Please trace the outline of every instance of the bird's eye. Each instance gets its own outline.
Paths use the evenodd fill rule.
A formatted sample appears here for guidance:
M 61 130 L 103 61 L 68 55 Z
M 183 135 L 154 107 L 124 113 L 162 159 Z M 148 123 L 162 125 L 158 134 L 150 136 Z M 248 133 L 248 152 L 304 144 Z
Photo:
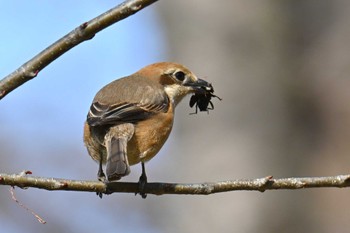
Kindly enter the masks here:
M 178 80 L 182 82 L 185 78 L 185 73 L 181 71 L 179 71 L 174 74 L 174 75 L 176 78 Z

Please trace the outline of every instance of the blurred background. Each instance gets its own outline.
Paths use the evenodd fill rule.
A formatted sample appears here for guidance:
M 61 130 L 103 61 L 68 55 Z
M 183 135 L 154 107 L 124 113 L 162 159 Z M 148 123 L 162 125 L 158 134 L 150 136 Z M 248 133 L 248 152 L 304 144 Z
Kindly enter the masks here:
M 150 182 L 207 182 L 243 178 L 254 178 L 272 175 L 276 178 L 349 174 L 350 128 L 350 50 L 350 1 L 300 1 L 259 1 L 229 0 L 217 1 L 183 0 L 177 1 L 163 0 L 97 34 L 94 38 L 72 49 L 39 73 L 38 77 L 24 84 L 0 101 L 0 172 L 11 174 L 30 169 L 35 176 L 90 180 L 95 180 L 98 166 L 89 157 L 82 141 L 83 123 L 94 95 L 102 86 L 117 78 L 131 74 L 148 64 L 159 61 L 174 61 L 184 64 L 200 77 L 212 82 L 216 93 L 223 101 L 213 100 L 216 109 L 208 114 L 189 115 L 193 110 L 188 107 L 189 98 L 182 101 L 177 110 L 173 133 L 157 157 L 145 165 Z M 350 228 L 349 215 L 349 189 L 312 189 L 292 191 L 232 192 L 207 196 L 149 195 L 145 200 L 131 194 L 115 194 L 99 199 L 94 193 L 15 189 L 17 198 L 47 221 L 46 225 L 41 224 L 12 200 L 7 186 L 0 186 L 0 218 L 1 232 L 15 233 L 27 231 L 36 232 L 232 232 L 346 232 Z M 105 0 L 47 1 L 40 0 L 28 1 L 0 1 L 0 77 L 4 77 L 52 43 L 82 23 L 106 11 L 122 1 Z M 141 171 L 140 166 L 133 166 L 131 175 L 122 181 L 137 181 Z

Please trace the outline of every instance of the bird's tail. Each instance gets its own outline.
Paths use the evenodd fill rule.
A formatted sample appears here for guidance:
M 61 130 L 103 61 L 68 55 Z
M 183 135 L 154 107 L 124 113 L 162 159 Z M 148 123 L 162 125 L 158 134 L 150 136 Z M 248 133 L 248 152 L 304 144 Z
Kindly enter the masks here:
M 128 175 L 130 172 L 130 167 L 128 162 L 127 151 L 127 145 L 128 139 L 124 137 L 111 137 L 110 140 L 106 140 L 107 157 L 106 170 L 107 180 L 109 181 L 118 180 L 122 177 Z

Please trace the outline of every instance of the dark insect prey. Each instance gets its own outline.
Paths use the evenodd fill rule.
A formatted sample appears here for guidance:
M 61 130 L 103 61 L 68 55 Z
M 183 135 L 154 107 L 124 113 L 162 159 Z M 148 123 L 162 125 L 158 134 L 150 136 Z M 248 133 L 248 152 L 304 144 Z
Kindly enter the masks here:
M 198 93 L 195 94 L 191 96 L 189 104 L 191 108 L 194 106 L 195 106 L 195 112 L 189 114 L 197 114 L 199 108 L 199 111 L 207 111 L 208 114 L 209 112 L 209 110 L 213 110 L 214 108 L 214 106 L 211 100 L 212 97 L 218 98 L 221 102 L 222 99 L 219 97 L 213 94 L 214 90 L 212 86 L 210 86 L 210 89 L 205 89 L 205 92 L 200 94 Z

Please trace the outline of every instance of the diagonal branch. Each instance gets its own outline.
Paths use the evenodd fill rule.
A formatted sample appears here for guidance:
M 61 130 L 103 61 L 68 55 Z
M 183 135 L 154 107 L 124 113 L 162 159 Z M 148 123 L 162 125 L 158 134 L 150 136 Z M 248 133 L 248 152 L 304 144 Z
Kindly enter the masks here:
M 238 191 L 258 191 L 263 192 L 266 190 L 289 189 L 320 188 L 332 187 L 341 188 L 350 186 L 350 175 L 340 175 L 336 176 L 291 178 L 274 179 L 270 176 L 256 179 L 245 179 L 208 183 L 187 184 L 173 183 L 146 183 L 143 193 L 158 195 L 167 194 L 180 194 L 203 195 L 207 195 L 221 192 Z M 137 193 L 139 187 L 138 183 L 120 182 L 115 182 L 107 184 L 102 182 L 92 181 L 71 180 L 63 179 L 37 177 L 27 176 L 32 172 L 23 172 L 20 174 L 9 175 L 0 173 L 0 185 L 9 185 L 24 188 L 30 187 L 49 190 L 59 190 L 74 191 L 95 192 L 109 194 L 116 192 L 121 193 Z
M 157 1 L 158 0 L 128 0 L 117 6 L 89 21 L 84 23 L 54 43 L 17 69 L 12 73 L 0 80 L 0 100 L 13 90 L 21 85 L 37 76 L 38 73 L 53 61 L 69 50 L 82 42 L 93 38 L 95 34 L 115 23 L 125 18 L 134 14 L 140 10 Z

